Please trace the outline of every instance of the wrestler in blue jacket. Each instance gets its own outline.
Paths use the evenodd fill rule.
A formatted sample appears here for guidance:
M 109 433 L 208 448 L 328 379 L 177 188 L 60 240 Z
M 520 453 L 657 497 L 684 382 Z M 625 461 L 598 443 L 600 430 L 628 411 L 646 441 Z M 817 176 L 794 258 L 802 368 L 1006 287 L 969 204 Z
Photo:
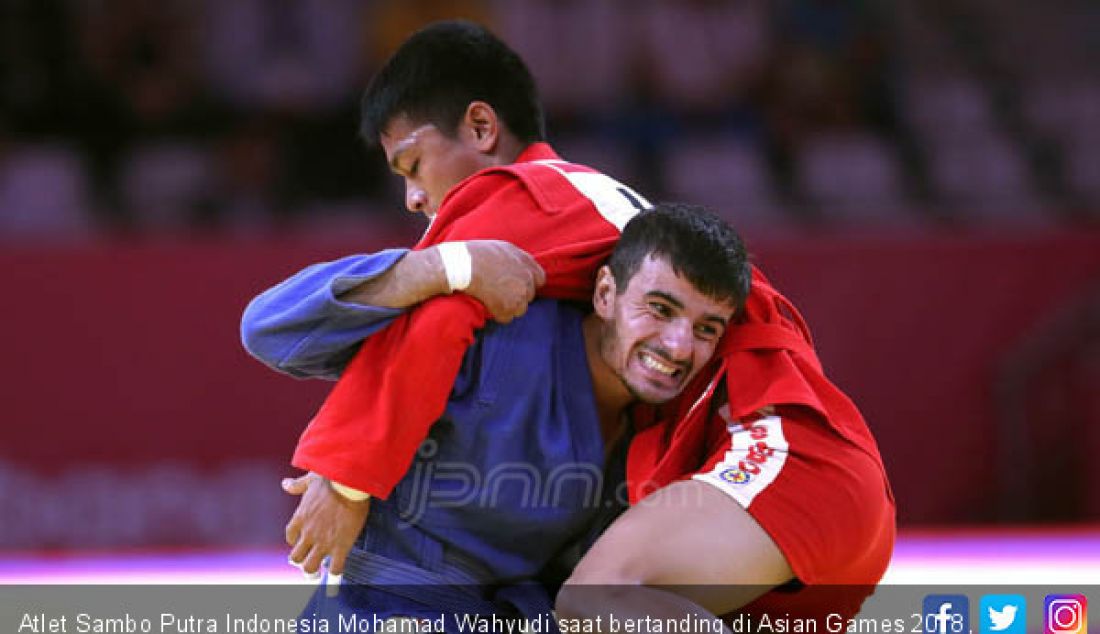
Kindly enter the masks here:
M 592 535 L 600 510 L 617 506 L 606 479 L 605 445 L 624 437 L 626 407 L 635 402 L 661 403 L 676 396 L 711 359 L 722 335 L 748 292 L 749 269 L 744 249 L 735 233 L 717 218 L 690 206 L 660 205 L 628 222 L 611 261 L 598 272 L 591 309 L 549 300 L 534 301 L 523 316 L 507 324 L 491 323 L 481 329 L 465 356 L 443 415 L 433 426 L 409 470 L 386 501 L 372 500 L 366 525 L 345 564 L 345 578 L 353 584 L 330 603 L 319 590 L 311 607 L 327 615 L 333 610 L 432 618 L 444 612 L 544 614 L 550 607 L 550 590 L 538 584 L 547 565 L 562 551 Z M 270 365 L 300 375 L 334 375 L 354 350 L 350 343 L 378 329 L 393 312 L 339 305 L 343 286 L 403 265 L 399 252 L 342 261 L 310 269 L 257 299 L 245 314 L 245 342 Z

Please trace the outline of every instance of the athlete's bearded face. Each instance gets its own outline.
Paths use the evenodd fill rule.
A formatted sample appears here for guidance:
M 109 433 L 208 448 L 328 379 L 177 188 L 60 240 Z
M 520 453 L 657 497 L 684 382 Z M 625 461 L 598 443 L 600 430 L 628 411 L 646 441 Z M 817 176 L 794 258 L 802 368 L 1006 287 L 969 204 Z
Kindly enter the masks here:
M 423 213 L 430 219 L 434 218 L 444 197 L 455 185 L 476 172 L 492 164 L 490 157 L 485 153 L 483 140 L 476 129 L 461 123 L 453 137 L 443 133 L 434 124 L 415 122 L 402 114 L 392 119 L 380 136 L 380 142 L 391 169 L 405 180 L 405 205 L 410 212 Z
M 713 356 L 719 341 L 735 311 L 734 303 L 715 300 L 700 292 L 689 282 L 677 274 L 665 259 L 648 256 L 641 264 L 623 291 L 618 292 L 611 271 L 606 266 L 599 271 L 594 301 L 595 311 L 603 322 L 600 338 L 600 356 L 606 370 L 614 373 L 621 385 L 634 399 L 649 403 L 661 403 L 674 398 L 706 364 Z

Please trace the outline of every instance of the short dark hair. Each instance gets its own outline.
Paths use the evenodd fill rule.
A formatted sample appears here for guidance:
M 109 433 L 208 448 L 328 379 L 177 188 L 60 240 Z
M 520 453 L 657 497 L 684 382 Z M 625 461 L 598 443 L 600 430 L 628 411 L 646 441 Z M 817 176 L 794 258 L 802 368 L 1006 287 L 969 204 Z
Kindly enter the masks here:
M 481 100 L 492 106 L 512 134 L 525 144 L 545 140 L 544 116 L 533 77 L 523 60 L 501 40 L 483 26 L 467 21 L 453 20 L 433 23 L 410 36 L 389 59 L 371 81 L 362 97 L 360 135 L 370 145 L 376 145 L 381 134 L 394 117 L 404 115 L 414 121 L 433 124 L 444 134 L 452 137 L 470 102 Z
M 720 218 L 703 207 L 696 205 L 666 202 L 639 213 L 625 225 L 619 242 L 608 263 L 619 294 L 624 291 L 644 260 L 650 256 L 665 259 L 677 274 L 683 277 L 702 293 L 715 300 L 732 302 L 739 314 L 743 307 L 751 286 L 751 268 L 743 241 L 733 228 Z

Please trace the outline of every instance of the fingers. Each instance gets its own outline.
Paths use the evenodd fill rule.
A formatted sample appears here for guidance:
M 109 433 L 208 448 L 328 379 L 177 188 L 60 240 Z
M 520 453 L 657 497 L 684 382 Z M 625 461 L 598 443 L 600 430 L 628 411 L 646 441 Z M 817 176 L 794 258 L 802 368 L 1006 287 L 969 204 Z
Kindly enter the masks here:
M 301 533 L 301 528 L 302 522 L 297 512 L 286 525 L 284 533 L 285 540 L 288 545 L 293 547 L 298 543 Z
M 297 478 L 284 478 L 281 482 L 281 486 L 286 493 L 293 495 L 302 495 L 307 490 L 312 473 L 308 473 Z
M 469 241 L 467 246 L 478 245 L 483 245 L 484 251 L 479 250 L 486 258 L 484 265 L 489 271 L 490 277 L 504 275 L 510 272 L 517 275 L 521 271 L 531 276 L 536 286 L 542 286 L 545 282 L 545 272 L 532 255 L 509 242 L 497 240 Z M 482 265 L 478 264 L 474 270 L 482 269 Z
M 529 298 L 527 301 L 522 302 L 515 306 L 511 312 L 512 319 L 518 318 L 524 315 L 527 311 L 530 300 Z
M 340 545 L 336 545 L 330 550 L 329 573 L 332 575 L 341 576 L 344 572 L 344 568 L 347 557 L 350 551 L 350 547 L 345 547 Z
M 309 540 L 304 539 L 294 547 L 288 558 L 288 563 L 298 568 L 308 580 L 318 580 L 321 575 L 322 568 L 327 567 L 330 578 L 327 583 L 331 586 L 339 586 L 341 582 L 350 547 L 334 545 L 330 550 L 317 543 L 310 545 Z
M 321 567 L 326 557 L 325 549 L 321 544 L 313 543 L 309 539 L 303 538 L 295 546 L 288 558 L 288 563 L 302 571 L 306 579 L 312 581 L 320 580 L 321 575 Z
M 514 258 L 516 263 L 512 268 L 517 271 L 522 271 L 527 274 L 529 280 L 535 287 L 539 287 L 545 284 L 546 278 L 545 271 L 532 255 L 507 243 L 503 243 L 508 245 Z
M 321 568 L 328 567 L 330 574 L 342 575 L 348 554 L 364 527 L 369 511 L 369 500 L 351 503 L 345 501 L 320 477 L 315 475 L 310 478 L 309 489 L 300 502 L 285 531 L 287 543 L 292 547 L 287 561 L 301 569 L 308 579 L 319 579 Z
M 524 251 L 518 251 L 526 267 L 530 273 L 535 288 L 543 286 L 546 282 L 546 275 L 545 271 L 533 256 Z
M 526 313 L 530 302 L 534 299 L 536 292 L 533 282 L 529 279 L 514 278 L 501 281 L 495 290 L 496 294 L 494 303 L 490 310 L 495 320 L 501 323 L 508 323 Z
M 302 563 L 302 569 L 308 578 L 319 578 L 319 574 L 322 562 L 327 554 L 326 549 L 318 545 L 314 545 L 309 551 Z
M 293 565 L 304 568 L 305 560 L 312 550 L 313 544 L 312 540 L 303 537 L 294 544 L 287 560 Z
M 527 293 L 524 298 L 523 305 L 525 310 L 527 304 L 534 300 L 537 291 L 538 281 L 530 278 L 527 282 Z
M 538 288 L 546 283 L 546 273 L 533 256 L 508 242 L 496 240 L 477 240 L 466 242 L 474 258 L 473 279 L 466 291 L 484 304 L 496 322 L 508 323 L 526 313 L 530 302 L 536 297 Z

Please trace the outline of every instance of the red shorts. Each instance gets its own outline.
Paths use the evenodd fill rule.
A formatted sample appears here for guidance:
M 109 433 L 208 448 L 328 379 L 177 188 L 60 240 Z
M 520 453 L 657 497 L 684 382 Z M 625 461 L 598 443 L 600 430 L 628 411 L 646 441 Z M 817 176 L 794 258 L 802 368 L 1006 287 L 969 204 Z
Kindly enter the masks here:
M 839 612 L 853 615 L 887 569 L 895 538 L 895 506 L 880 459 L 846 440 L 808 408 L 780 408 L 777 414 L 744 421 L 730 421 L 726 407 L 713 417 L 706 431 L 707 456 L 702 468 L 690 477 L 717 487 L 746 509 L 779 547 L 799 581 L 808 585 L 850 585 L 847 593 L 837 586 L 827 595 L 829 606 L 815 605 L 814 592 L 790 593 L 771 592 L 749 607 L 788 612 Z

